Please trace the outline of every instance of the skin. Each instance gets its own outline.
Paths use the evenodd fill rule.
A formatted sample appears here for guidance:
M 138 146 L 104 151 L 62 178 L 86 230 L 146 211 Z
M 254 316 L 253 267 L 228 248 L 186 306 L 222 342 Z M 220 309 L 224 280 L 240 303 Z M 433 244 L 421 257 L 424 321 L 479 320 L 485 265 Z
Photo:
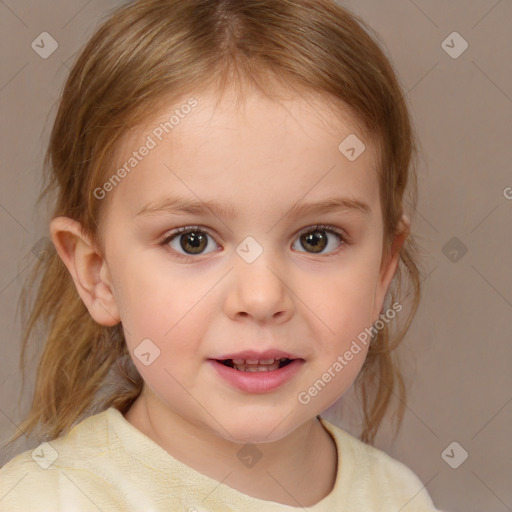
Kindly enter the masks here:
M 337 456 L 335 443 L 316 417 L 342 396 L 359 373 L 368 349 L 364 347 L 308 404 L 298 403 L 298 393 L 308 390 L 364 330 L 378 319 L 388 287 L 396 270 L 400 249 L 409 232 L 409 220 L 404 216 L 390 253 L 383 253 L 383 225 L 375 164 L 377 155 L 373 143 L 358 132 L 350 117 L 335 118 L 321 98 L 314 102 L 296 94 L 276 103 L 254 91 L 245 98 L 243 112 L 236 109 L 229 95 L 214 109 L 215 90 L 197 95 L 198 106 L 105 197 L 101 228 L 105 243 L 103 247 L 86 237 L 78 223 L 62 216 L 51 220 L 51 237 L 93 319 L 108 327 L 121 322 L 132 358 L 145 383 L 143 391 L 124 418 L 176 458 L 200 472 L 246 494 L 294 506 L 312 506 L 330 493 L 336 478 Z M 247 349 L 265 350 L 271 347 L 291 352 L 306 360 L 298 374 L 275 391 L 259 394 L 244 393 L 223 380 L 206 359 Z M 237 213 L 232 219 L 206 215 L 161 213 L 137 217 L 144 204 L 169 195 L 233 205 Z M 284 215 L 298 201 L 318 202 L 334 195 L 360 199 L 371 208 L 370 214 L 342 211 L 284 219 Z M 203 254 L 179 258 L 173 250 L 185 255 L 179 236 L 165 246 L 158 242 L 181 226 L 200 226 L 212 232 Z M 349 237 L 343 246 L 336 235 L 327 233 L 328 246 L 319 254 L 300 244 L 300 230 L 323 223 L 344 231 Z M 176 104 L 124 139 L 117 155 L 121 166 L 162 120 L 168 119 Z M 352 132 L 365 142 L 366 150 L 352 163 L 337 148 Z M 264 249 L 253 263 L 247 263 L 234 250 L 249 235 Z M 161 353 L 148 367 L 132 354 L 143 339 L 150 339 Z M 235 456 L 245 443 L 256 443 L 263 457 L 249 469 Z

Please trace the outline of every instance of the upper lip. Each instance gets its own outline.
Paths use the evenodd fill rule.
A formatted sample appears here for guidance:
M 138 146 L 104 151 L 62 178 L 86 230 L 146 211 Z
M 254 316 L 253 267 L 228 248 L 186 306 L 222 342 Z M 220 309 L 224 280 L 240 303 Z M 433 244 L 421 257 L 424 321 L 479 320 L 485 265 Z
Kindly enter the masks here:
M 278 360 L 283 358 L 292 359 L 301 359 L 297 355 L 287 352 L 279 350 L 274 349 L 270 349 L 262 352 L 252 350 L 248 350 L 240 352 L 227 354 L 217 357 L 212 359 L 219 360 L 237 359 L 252 360 L 267 360 L 274 359 Z

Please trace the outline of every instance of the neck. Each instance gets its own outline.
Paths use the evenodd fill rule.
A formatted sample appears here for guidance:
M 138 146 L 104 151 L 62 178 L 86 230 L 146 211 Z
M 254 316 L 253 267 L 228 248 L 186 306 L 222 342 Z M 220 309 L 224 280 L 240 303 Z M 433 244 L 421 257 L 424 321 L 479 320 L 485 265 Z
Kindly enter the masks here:
M 167 407 L 163 408 L 158 400 L 143 392 L 125 415 L 125 419 L 140 431 L 159 445 L 178 461 L 207 476 L 252 497 L 298 507 L 313 506 L 329 494 L 333 488 L 337 471 L 337 454 L 335 442 L 316 417 L 301 425 L 287 436 L 274 442 L 256 444 L 253 449 L 250 445 L 230 441 L 221 437 L 203 426 L 190 422 Z

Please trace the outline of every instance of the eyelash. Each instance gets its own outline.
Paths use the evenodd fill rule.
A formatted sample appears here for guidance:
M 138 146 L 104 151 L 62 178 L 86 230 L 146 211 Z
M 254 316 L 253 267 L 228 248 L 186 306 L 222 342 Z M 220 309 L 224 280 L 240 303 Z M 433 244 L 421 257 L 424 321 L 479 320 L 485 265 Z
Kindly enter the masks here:
M 324 231 L 336 235 L 340 238 L 340 242 L 338 248 L 326 254 L 320 253 L 319 254 L 327 257 L 335 255 L 339 252 L 339 248 L 344 245 L 348 245 L 347 237 L 343 232 L 333 226 L 320 224 L 318 224 L 306 228 L 300 231 L 297 236 L 298 239 L 304 234 L 317 231 Z M 165 246 L 175 238 L 180 235 L 198 231 L 209 235 L 212 239 L 216 239 L 209 230 L 200 226 L 185 226 L 176 229 L 170 234 L 165 236 L 165 238 L 158 244 L 161 246 Z M 177 257 L 188 260 L 197 259 L 200 255 L 195 256 L 182 254 L 169 248 Z M 299 251 L 304 253 L 314 255 L 314 253 L 309 253 L 305 251 Z

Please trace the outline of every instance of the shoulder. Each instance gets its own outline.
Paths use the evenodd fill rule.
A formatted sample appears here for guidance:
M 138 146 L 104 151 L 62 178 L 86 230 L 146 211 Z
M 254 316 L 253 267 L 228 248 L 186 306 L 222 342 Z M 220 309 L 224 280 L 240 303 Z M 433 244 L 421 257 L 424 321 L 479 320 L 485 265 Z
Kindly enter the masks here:
M 35 462 L 31 455 L 32 451 L 28 450 L 15 457 L 5 464 L 0 470 L 0 511 L 4 512 L 18 510 L 27 510 L 31 512 L 42 506 L 43 503 L 54 504 L 56 503 L 55 489 L 58 476 L 54 471 L 46 471 Z
M 108 423 L 105 412 L 87 418 L 74 427 L 63 437 L 39 444 L 36 448 L 25 451 L 8 461 L 0 470 L 0 512 L 23 510 L 27 512 L 53 510 L 97 510 L 103 505 L 110 506 L 117 501 L 115 495 L 108 482 L 101 478 L 95 469 L 108 452 Z M 101 491 L 100 503 L 94 503 L 99 488 Z
M 374 501 L 376 506 L 375 510 L 391 510 L 396 507 L 403 512 L 438 512 L 423 483 L 415 473 L 403 463 L 392 457 L 385 452 L 373 446 L 364 443 L 344 430 L 321 417 L 323 424 L 335 439 L 340 456 L 339 469 L 346 482 L 351 494 L 357 503 L 368 505 Z

